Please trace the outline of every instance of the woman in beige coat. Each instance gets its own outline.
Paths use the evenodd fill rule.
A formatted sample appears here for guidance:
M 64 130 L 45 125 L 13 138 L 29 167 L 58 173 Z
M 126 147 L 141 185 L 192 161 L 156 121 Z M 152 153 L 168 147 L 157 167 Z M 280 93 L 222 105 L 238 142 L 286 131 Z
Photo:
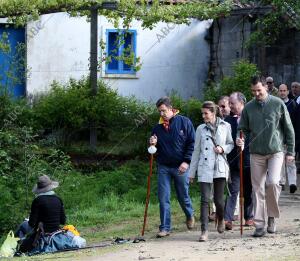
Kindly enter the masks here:
M 217 229 L 219 233 L 224 233 L 224 189 L 229 173 L 229 167 L 225 156 L 233 149 L 234 145 L 231 134 L 231 125 L 218 117 L 219 109 L 217 105 L 210 101 L 204 102 L 201 110 L 204 123 L 197 127 L 195 145 L 190 166 L 189 179 L 192 184 L 197 172 L 198 182 L 200 182 L 201 204 L 201 235 L 199 241 L 207 241 L 208 237 L 208 207 L 212 185 L 214 189 L 214 202 L 216 206 L 217 223 Z

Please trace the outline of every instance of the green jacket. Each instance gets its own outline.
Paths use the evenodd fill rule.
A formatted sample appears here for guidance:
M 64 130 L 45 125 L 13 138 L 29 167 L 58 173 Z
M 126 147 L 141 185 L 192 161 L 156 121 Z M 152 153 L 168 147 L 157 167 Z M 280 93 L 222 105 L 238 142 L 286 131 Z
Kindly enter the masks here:
M 281 99 L 268 94 L 267 100 L 263 104 L 255 99 L 254 99 L 247 103 L 242 113 L 238 129 L 243 131 L 246 135 L 250 135 L 250 153 L 255 154 L 266 155 L 284 151 L 284 144 L 287 148 L 287 155 L 294 155 L 295 138 L 293 126 L 287 109 L 285 105 Z

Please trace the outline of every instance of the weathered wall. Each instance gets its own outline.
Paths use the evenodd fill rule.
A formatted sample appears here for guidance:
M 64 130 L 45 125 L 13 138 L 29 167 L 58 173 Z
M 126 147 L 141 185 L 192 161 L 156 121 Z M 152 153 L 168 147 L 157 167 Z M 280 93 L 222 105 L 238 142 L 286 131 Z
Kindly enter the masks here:
M 207 77 L 210 57 L 209 46 L 205 38 L 212 21 L 193 21 L 189 26 L 160 23 L 152 30 L 143 30 L 140 22 L 135 21 L 130 29 L 137 29 L 137 56 L 141 57 L 142 69 L 133 77 L 122 78 L 102 73 L 101 77 L 107 81 L 112 88 L 117 89 L 119 93 L 125 96 L 134 95 L 141 100 L 155 100 L 161 96 L 168 94 L 173 90 L 186 99 L 192 96 L 200 98 L 203 85 Z M 90 26 L 85 18 L 71 18 L 65 13 L 44 15 L 39 22 L 30 23 L 27 28 L 27 35 L 28 65 L 30 73 L 30 77 L 27 82 L 27 90 L 28 94 L 47 91 L 52 81 L 67 82 L 71 76 L 76 79 L 89 73 L 88 69 L 90 41 Z M 104 17 L 99 17 L 99 37 L 105 41 L 105 30 L 114 28 Z
M 254 20 L 247 15 L 233 16 L 214 21 L 211 31 L 211 37 L 212 41 L 211 48 L 211 70 L 210 77 L 216 80 L 232 74 L 232 63 L 242 58 L 247 59 L 251 62 L 256 63 L 264 76 L 272 76 L 277 86 L 281 83 L 285 83 L 289 84 L 293 81 L 300 81 L 300 32 L 296 32 L 295 30 L 291 30 L 284 32 L 278 41 L 274 45 L 257 48 L 253 48 L 249 50 L 245 49 L 245 44 L 250 34 L 254 29 Z
M 218 80 L 224 76 L 229 76 L 232 72 L 232 65 L 234 61 L 244 58 L 247 59 L 249 58 L 249 54 L 248 50 L 244 46 L 246 40 L 249 36 L 251 29 L 251 24 L 241 17 L 237 16 L 215 20 L 211 29 L 212 38 L 211 47 L 211 68 L 213 76 L 215 76 L 215 80 Z

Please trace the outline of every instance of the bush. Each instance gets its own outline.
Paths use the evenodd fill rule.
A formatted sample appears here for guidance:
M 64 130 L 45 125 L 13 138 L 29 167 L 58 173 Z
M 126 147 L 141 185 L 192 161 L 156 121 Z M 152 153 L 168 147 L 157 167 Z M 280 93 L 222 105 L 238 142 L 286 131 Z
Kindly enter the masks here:
M 242 92 L 246 97 L 249 101 L 252 97 L 250 86 L 250 80 L 253 75 L 259 74 L 259 72 L 256 65 L 249 62 L 245 60 L 240 60 L 240 61 L 233 63 L 233 76 L 229 76 L 225 77 L 221 80 L 219 84 L 212 84 L 206 87 L 204 96 L 206 100 L 211 100 L 217 102 L 219 97 L 225 95 L 229 95 L 233 92 L 237 91 Z
M 102 82 L 98 82 L 98 92 L 95 97 L 91 96 L 90 91 L 89 80 L 84 78 L 78 81 L 72 80 L 65 86 L 54 83 L 50 92 L 35 99 L 33 111 L 36 129 L 44 130 L 48 140 L 54 140 L 54 144 L 69 146 L 71 142 L 84 140 L 88 140 L 90 121 L 95 122 L 98 131 L 99 143 L 102 147 L 109 144 L 114 146 L 108 151 L 118 154 L 127 142 L 131 147 L 126 149 L 122 153 L 134 155 L 144 155 L 148 142 L 148 138 L 153 127 L 158 122 L 159 116 L 154 104 L 139 101 L 133 97 L 123 97 L 118 95 L 116 91 L 112 90 Z M 196 127 L 201 121 L 201 102 L 195 99 L 184 101 L 177 95 L 172 95 L 174 107 L 179 109 L 182 114 L 190 117 Z
M 45 174 L 56 177 L 70 168 L 69 159 L 62 152 L 55 149 L 45 149 L 40 146 L 32 129 L 28 124 L 30 124 L 32 115 L 30 109 L 24 101 L 11 100 L 7 97 L 1 97 L 6 106 L 1 108 L 0 111 L 2 126 L 0 130 L 0 188 L 1 192 L 0 203 L 0 234 L 13 228 L 28 215 L 30 204 L 33 196 L 31 192 L 31 189 L 36 181 L 38 176 Z

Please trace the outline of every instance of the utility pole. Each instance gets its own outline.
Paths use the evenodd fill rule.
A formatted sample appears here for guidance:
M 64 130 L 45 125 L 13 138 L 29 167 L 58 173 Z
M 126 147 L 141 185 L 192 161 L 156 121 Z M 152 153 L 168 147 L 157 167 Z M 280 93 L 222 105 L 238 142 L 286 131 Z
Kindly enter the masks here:
M 90 75 L 91 93 L 94 98 L 97 94 L 98 70 L 98 9 L 104 9 L 113 10 L 117 9 L 117 2 L 104 2 L 100 5 L 95 5 L 91 7 L 90 12 L 91 16 L 90 29 Z M 90 146 L 91 150 L 96 151 L 97 143 L 97 128 L 95 120 L 90 121 Z
M 91 93 L 94 98 L 97 94 L 97 87 L 98 75 L 97 71 L 98 63 L 98 6 L 97 8 L 96 6 L 91 8 L 91 13 L 90 34 L 90 75 Z M 97 129 L 95 120 L 92 120 L 92 122 L 90 122 L 90 146 L 93 151 L 97 150 L 96 149 L 97 143 Z

